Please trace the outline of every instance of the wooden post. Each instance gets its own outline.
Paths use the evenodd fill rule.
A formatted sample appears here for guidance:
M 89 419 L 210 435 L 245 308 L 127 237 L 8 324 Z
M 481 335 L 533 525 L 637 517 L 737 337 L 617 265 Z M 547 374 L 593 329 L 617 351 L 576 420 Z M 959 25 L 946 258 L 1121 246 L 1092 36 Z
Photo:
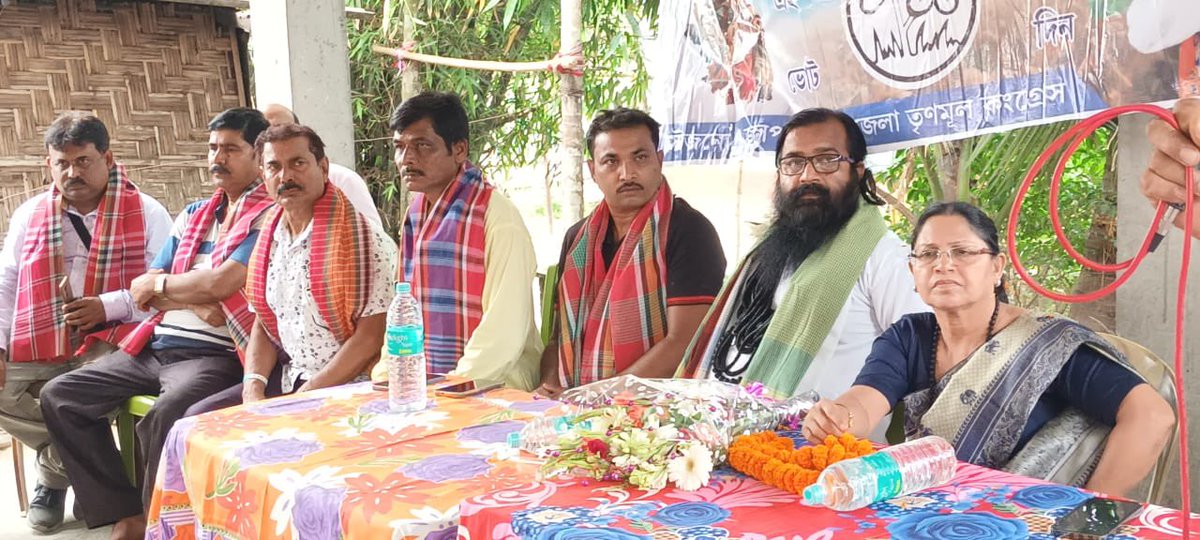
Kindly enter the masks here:
M 560 124 L 560 189 L 566 190 L 568 197 L 568 215 L 572 222 L 583 218 L 583 149 L 582 105 L 583 83 L 582 76 L 564 72 L 560 74 L 561 119 Z M 580 48 L 582 18 L 582 0 L 561 0 L 561 36 L 560 53 L 565 55 Z
M 414 96 L 421 91 L 419 77 L 419 64 L 415 62 L 409 62 L 405 64 L 405 68 L 401 75 L 401 96 L 403 100 Z M 403 13 L 403 31 L 402 38 L 404 43 L 410 43 L 415 41 L 415 22 L 412 12 L 416 4 L 416 0 L 401 0 Z

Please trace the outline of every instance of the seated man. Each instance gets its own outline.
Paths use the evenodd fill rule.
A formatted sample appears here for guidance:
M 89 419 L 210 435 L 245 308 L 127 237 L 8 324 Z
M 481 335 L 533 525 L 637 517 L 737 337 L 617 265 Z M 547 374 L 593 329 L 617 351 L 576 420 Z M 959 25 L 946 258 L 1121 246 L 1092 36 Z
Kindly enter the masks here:
M 543 355 L 540 395 L 553 396 L 568 388 L 624 374 L 655 378 L 670 377 L 676 370 L 688 344 L 720 288 L 725 269 L 725 259 L 717 233 L 711 223 L 683 199 L 674 196 L 662 173 L 663 154 L 658 146 L 659 124 L 643 111 L 622 108 L 600 112 L 588 129 L 589 170 L 605 197 L 594 211 L 567 231 L 563 244 L 556 304 L 558 331 Z
M 329 168 L 329 181 L 340 190 L 357 210 L 378 226 L 382 226 L 382 221 L 377 207 L 363 178 L 350 168 L 331 162 Z M 263 109 L 263 113 L 271 126 L 294 124 L 300 124 L 298 117 L 292 110 L 280 104 L 270 104 Z
M 523 390 L 532 390 L 537 383 L 537 361 L 542 345 L 534 320 L 531 284 L 536 273 L 536 261 L 530 236 L 517 209 L 508 198 L 486 181 L 481 171 L 467 160 L 469 135 L 466 112 L 457 96 L 443 93 L 422 93 L 400 104 L 391 118 L 396 165 L 408 189 L 416 194 L 410 204 L 403 231 L 403 280 L 411 283 L 415 297 L 421 302 L 425 324 L 427 370 L 432 373 L 446 373 L 489 382 L 497 382 Z M 386 380 L 386 366 L 378 365 L 372 376 L 377 380 Z
M 250 261 L 246 293 L 256 317 L 246 354 L 243 402 L 251 402 L 266 398 L 266 381 L 278 362 L 279 351 L 286 353 L 290 361 L 282 366 L 281 392 L 286 393 L 322 388 L 364 379 L 378 357 L 383 344 L 386 313 L 392 298 L 396 248 L 390 237 L 355 210 L 343 194 L 328 182 L 328 161 L 324 153 L 324 143 L 312 129 L 295 124 L 269 128 L 257 141 L 267 189 L 278 205 L 268 214 Z
M 864 363 L 873 340 L 905 314 L 929 310 L 916 293 L 907 265 L 908 248 L 886 225 L 880 212 L 872 206 L 883 204 L 875 192 L 874 178 L 861 162 L 866 156 L 865 137 L 856 122 L 845 113 L 824 109 L 808 109 L 795 114 L 784 127 L 777 148 L 777 180 L 774 200 L 775 216 L 763 238 L 742 263 L 713 306 L 680 371 L 684 376 L 716 378 L 728 382 L 761 382 L 769 393 L 781 398 L 815 389 L 821 396 L 836 396 L 847 390 Z
M 60 448 L 68 473 L 74 484 L 83 519 L 92 528 L 115 522 L 113 538 L 141 538 L 145 527 L 143 508 L 149 503 L 162 446 L 171 427 L 190 405 L 239 381 L 243 373 L 235 347 L 244 347 L 253 319 L 242 293 L 247 263 L 257 235 L 258 222 L 272 204 L 263 185 L 252 141 L 268 126 L 264 117 L 255 109 L 237 108 L 223 112 L 210 122 L 209 163 L 216 189 L 210 200 L 194 202 L 179 215 L 169 239 L 148 272 L 134 280 L 130 290 L 136 302 L 160 310 L 121 343 L 122 351 L 109 354 L 89 365 L 55 379 L 44 388 L 42 406 L 50 433 Z M 136 426 L 141 453 L 146 460 L 142 493 L 128 481 L 110 431 L 108 414 L 131 397 L 142 394 L 159 395 L 153 407 Z
M 170 216 L 162 205 L 136 188 L 110 150 L 108 129 L 96 116 L 81 112 L 68 112 L 58 117 L 44 134 L 51 185 L 21 205 L 12 215 L 0 259 L 0 377 L 0 427 L 37 452 L 38 480 L 28 514 L 30 528 L 49 533 L 62 525 L 68 476 L 56 444 L 52 444 L 38 401 L 46 382 L 114 349 L 115 345 L 149 314 L 136 308 L 128 290 L 135 278 L 144 272 L 169 234 Z

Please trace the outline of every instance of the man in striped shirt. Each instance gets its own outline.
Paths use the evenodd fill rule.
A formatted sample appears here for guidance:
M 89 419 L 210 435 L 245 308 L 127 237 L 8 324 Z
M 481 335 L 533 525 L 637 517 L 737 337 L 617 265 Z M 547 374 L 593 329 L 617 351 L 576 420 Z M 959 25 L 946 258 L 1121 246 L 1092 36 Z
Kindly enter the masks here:
M 55 379 L 43 389 L 42 409 L 51 435 L 59 447 L 84 520 L 90 528 L 116 522 L 111 538 L 142 538 L 145 529 L 144 506 L 149 502 L 162 446 L 172 425 L 193 403 L 237 384 L 243 375 L 238 350 L 243 347 L 254 320 L 242 292 L 249 260 L 262 218 L 272 205 L 262 181 L 253 141 L 269 126 L 264 116 L 254 109 L 237 108 L 220 113 L 210 124 L 209 164 L 216 189 L 211 198 L 193 203 L 177 218 L 170 237 L 147 273 L 134 280 L 129 291 L 140 308 L 153 307 L 159 311 L 121 342 L 122 350 L 98 359 L 95 363 Z M 133 396 L 142 394 L 159 395 L 155 404 L 137 426 L 141 450 L 147 460 L 142 491 L 128 481 L 110 431 L 107 414 Z

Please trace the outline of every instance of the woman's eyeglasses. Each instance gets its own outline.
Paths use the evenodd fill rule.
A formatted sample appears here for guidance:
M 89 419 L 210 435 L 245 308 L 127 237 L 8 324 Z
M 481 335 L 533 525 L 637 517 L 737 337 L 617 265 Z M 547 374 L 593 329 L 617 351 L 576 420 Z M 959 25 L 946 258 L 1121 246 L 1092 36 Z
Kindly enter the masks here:
M 913 252 L 909 254 L 909 259 L 915 265 L 924 267 L 934 265 L 941 260 L 943 254 L 949 257 L 952 264 L 964 264 L 969 263 L 982 255 L 996 255 L 996 253 L 988 248 L 980 249 L 952 248 L 946 251 L 935 249 L 928 249 L 917 252 Z

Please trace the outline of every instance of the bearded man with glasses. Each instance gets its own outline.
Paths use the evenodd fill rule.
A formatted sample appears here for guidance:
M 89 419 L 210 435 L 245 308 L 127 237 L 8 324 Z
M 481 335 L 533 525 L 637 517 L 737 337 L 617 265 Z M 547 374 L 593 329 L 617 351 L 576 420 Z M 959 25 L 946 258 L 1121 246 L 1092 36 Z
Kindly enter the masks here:
M 720 293 L 685 357 L 680 376 L 707 377 L 735 383 L 761 383 L 770 395 L 786 397 L 814 390 L 823 396 L 835 396 L 847 391 L 866 358 L 874 340 L 903 315 L 929 310 L 917 294 L 907 266 L 908 248 L 886 225 L 877 206 L 881 204 L 871 172 L 865 168 L 866 144 L 862 131 L 851 117 L 838 111 L 814 107 L 795 114 L 784 127 L 777 148 L 777 175 L 774 202 L 775 217 L 758 243 Z

